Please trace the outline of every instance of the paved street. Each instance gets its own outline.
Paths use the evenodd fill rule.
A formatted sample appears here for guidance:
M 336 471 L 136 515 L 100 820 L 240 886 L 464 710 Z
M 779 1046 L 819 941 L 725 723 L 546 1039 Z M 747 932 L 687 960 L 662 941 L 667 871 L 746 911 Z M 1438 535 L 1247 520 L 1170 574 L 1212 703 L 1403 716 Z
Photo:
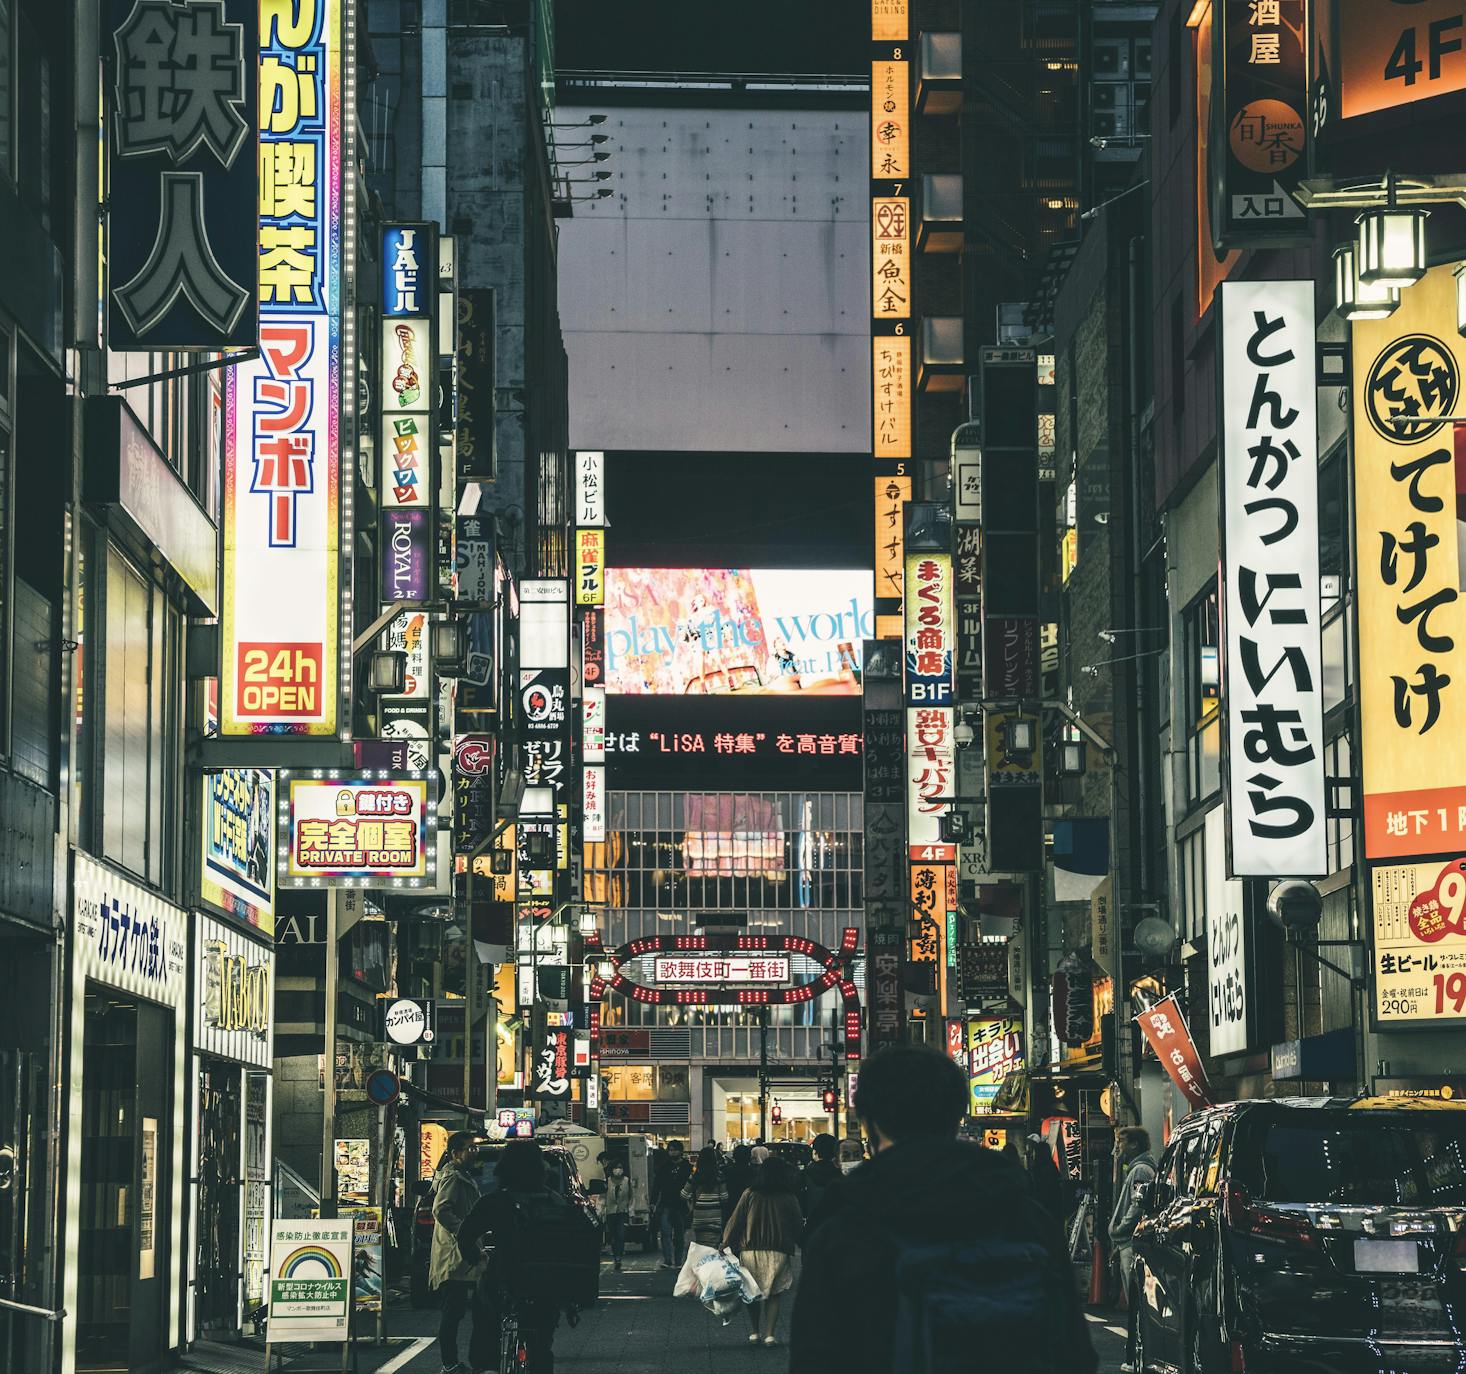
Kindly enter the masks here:
M 741 1317 L 724 1328 L 694 1300 L 671 1298 L 672 1274 L 654 1269 L 654 1260 L 637 1258 L 618 1276 L 607 1267 L 603 1277 L 601 1304 L 572 1330 L 562 1326 L 556 1337 L 556 1370 L 583 1374 L 780 1374 L 787 1366 L 787 1348 L 751 1348 L 746 1341 L 748 1326 Z M 388 1323 L 394 1339 L 384 1351 L 365 1346 L 360 1353 L 360 1374 L 435 1374 L 442 1367 L 435 1341 L 437 1313 L 404 1305 L 391 1308 Z M 1124 1351 L 1122 1327 L 1116 1314 L 1088 1314 L 1102 1374 L 1118 1374 Z M 234 1359 L 196 1359 L 193 1366 L 203 1374 L 247 1374 L 264 1366 L 255 1352 L 234 1352 Z M 780 1333 L 787 1334 L 787 1308 Z M 466 1345 L 468 1326 L 465 1321 L 461 1336 Z

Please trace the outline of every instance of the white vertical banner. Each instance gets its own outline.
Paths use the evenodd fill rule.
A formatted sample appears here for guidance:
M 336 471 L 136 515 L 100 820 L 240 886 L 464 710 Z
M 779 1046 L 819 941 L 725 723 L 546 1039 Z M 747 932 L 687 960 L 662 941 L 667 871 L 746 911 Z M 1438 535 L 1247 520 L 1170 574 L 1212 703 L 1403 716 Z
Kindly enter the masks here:
M 606 837 L 605 786 L 605 769 L 603 765 L 587 765 L 582 769 L 583 838 L 586 843 L 603 843 Z
M 1214 808 L 1205 818 L 1204 841 L 1205 871 L 1205 928 L 1208 969 L 1209 1051 L 1212 1057 L 1243 1052 L 1249 1048 L 1250 1005 L 1246 974 L 1248 957 L 1243 882 L 1225 877 L 1226 834 L 1223 814 Z
M 578 451 L 575 455 L 575 518 L 572 525 L 584 528 L 599 528 L 605 525 L 604 494 L 604 453 L 600 451 Z
M 1219 460 L 1223 541 L 1224 683 L 1229 874 L 1234 877 L 1312 877 L 1327 874 L 1319 567 L 1314 284 L 1310 281 L 1227 282 L 1221 286 L 1221 436 Z

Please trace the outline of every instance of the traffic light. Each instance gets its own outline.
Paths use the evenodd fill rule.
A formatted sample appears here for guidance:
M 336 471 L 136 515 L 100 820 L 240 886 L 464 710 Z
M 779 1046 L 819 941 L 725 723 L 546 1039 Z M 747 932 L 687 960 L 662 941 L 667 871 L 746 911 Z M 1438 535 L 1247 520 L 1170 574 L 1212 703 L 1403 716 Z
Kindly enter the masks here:
M 782 1110 L 779 1104 L 775 1103 L 770 1110 L 770 1119 L 772 1123 L 776 1125 L 780 1123 L 782 1119 Z
M 823 1103 L 824 1111 L 828 1114 L 833 1114 L 836 1108 L 837 1096 L 836 1092 L 832 1087 L 823 1091 Z

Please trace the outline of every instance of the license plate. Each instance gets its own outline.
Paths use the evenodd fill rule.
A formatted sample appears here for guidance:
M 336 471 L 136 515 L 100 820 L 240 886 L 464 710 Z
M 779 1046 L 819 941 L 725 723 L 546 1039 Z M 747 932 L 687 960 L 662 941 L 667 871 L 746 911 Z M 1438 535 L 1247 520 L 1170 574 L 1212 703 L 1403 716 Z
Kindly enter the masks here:
M 1419 1273 L 1419 1244 L 1413 1240 L 1380 1240 L 1360 1238 L 1355 1241 L 1354 1257 L 1356 1272 L 1381 1273 Z

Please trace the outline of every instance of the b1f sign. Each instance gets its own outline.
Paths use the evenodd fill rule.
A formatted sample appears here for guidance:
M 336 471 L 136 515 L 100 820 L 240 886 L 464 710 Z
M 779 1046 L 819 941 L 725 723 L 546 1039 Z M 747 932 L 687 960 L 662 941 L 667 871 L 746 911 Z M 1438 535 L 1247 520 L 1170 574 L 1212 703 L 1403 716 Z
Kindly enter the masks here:
M 1225 604 L 1226 799 L 1232 877 L 1309 877 L 1327 874 L 1318 529 L 1314 284 L 1310 280 L 1225 283 L 1221 288 L 1222 439 L 1220 464 Z
M 952 565 L 950 553 L 908 553 L 904 577 L 905 682 L 907 706 L 949 706 L 953 701 L 953 655 L 955 640 Z

